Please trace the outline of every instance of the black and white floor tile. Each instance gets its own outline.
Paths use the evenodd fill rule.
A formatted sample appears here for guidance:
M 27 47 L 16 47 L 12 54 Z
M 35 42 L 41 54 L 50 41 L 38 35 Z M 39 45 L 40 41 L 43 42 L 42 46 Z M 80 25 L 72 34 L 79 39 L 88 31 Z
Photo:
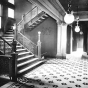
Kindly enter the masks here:
M 24 77 L 18 79 L 18 81 L 19 81 L 26 84 L 27 85 L 31 86 L 31 88 L 88 88 L 88 61 L 87 59 L 83 59 L 78 57 L 69 57 L 71 58 L 63 59 L 51 59 L 49 60 L 44 64 L 31 72 L 25 75 L 24 76 Z

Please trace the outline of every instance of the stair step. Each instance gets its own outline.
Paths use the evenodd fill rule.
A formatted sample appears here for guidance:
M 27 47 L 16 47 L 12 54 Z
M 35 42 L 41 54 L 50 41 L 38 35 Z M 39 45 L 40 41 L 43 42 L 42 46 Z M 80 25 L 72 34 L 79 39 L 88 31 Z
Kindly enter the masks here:
M 13 39 L 4 39 L 7 41 L 13 41 Z
M 27 51 L 26 49 L 17 49 L 16 51 L 19 53 Z
M 10 31 L 15 31 L 11 29 L 12 30 L 7 30 Z
M 42 16 L 49 17 L 47 16 L 49 15 L 45 14 Z
M 40 23 L 36 21 L 35 24 L 39 24 Z
M 12 42 L 12 40 L 10 39 L 4 39 L 8 42 Z M 0 41 L 4 41 L 2 40 L 0 40 Z
M 33 26 L 33 27 L 37 25 L 32 24 L 31 26 Z
M 8 34 L 10 35 L 6 34 L 3 36 L 7 37 L 11 37 L 10 36 L 14 37 L 14 35 L 12 34 Z
M 36 60 L 38 60 L 38 58 L 35 58 L 31 59 L 22 63 L 18 64 L 17 67 L 19 67 L 32 62 Z M 27 56 L 27 58 L 28 58 L 28 57 Z
M 23 60 L 27 58 L 33 57 L 35 55 L 27 55 L 29 56 L 22 57 L 17 59 L 17 61 Z M 18 53 L 18 55 L 19 55 L 19 54 Z
M 38 19 L 39 22 L 42 22 L 40 21 L 42 20 Z
M 21 53 L 17 54 L 19 55 L 28 54 L 31 52 L 24 52 L 26 53 L 23 52 Z
M 18 74 L 20 74 L 30 69 L 31 69 L 36 66 L 42 63 L 44 61 L 39 61 L 35 63 L 30 66 L 26 67 L 26 68 L 19 71 L 18 70 Z
M 2 37 L 5 39 L 13 39 L 15 37 Z
M 46 19 L 43 17 L 41 17 L 41 19 Z
M 7 34 L 13 34 L 13 31 L 9 31 L 7 32 L 5 33 Z
M 22 46 L 18 44 L 16 47 L 24 47 Z

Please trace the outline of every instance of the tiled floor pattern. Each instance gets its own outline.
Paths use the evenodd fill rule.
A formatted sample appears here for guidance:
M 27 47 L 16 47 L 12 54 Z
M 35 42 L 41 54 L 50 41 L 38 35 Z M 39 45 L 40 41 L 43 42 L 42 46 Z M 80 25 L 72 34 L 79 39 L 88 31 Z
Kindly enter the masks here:
M 27 83 L 26 84 L 31 86 L 31 88 L 88 88 L 88 60 L 86 59 L 81 59 L 77 57 L 76 59 L 76 57 L 74 58 L 75 57 L 71 58 L 70 56 L 70 59 L 53 59 L 49 60 L 44 64 L 38 68 L 32 71 L 32 72 L 25 75 L 24 78 L 20 78 L 19 81 L 23 83 Z

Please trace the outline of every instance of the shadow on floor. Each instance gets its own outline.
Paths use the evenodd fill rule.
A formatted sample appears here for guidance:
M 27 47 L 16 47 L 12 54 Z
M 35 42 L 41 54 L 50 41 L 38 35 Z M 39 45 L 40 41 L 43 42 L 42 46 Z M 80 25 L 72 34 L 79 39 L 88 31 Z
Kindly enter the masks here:
M 1 86 L 9 82 L 11 80 L 0 78 L 0 86 Z

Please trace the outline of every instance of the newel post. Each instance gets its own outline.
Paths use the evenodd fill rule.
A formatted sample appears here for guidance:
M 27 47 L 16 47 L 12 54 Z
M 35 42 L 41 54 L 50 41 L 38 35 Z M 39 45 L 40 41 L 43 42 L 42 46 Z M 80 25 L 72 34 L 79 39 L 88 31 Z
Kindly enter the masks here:
M 41 59 L 41 43 L 40 38 L 41 32 L 39 30 L 38 35 L 38 40 L 37 44 L 38 48 L 38 58 Z
M 16 52 L 16 42 L 13 38 L 12 47 L 12 52 L 11 57 L 12 55 L 11 62 L 11 68 L 10 66 L 11 71 L 10 69 L 11 80 L 15 82 L 17 81 L 17 60 L 18 54 Z
M 10 55 L 12 56 L 11 61 L 11 68 L 10 66 L 11 70 L 11 74 L 10 72 L 11 76 L 11 80 L 14 82 L 18 81 L 17 80 L 17 60 L 18 54 L 14 52 Z

